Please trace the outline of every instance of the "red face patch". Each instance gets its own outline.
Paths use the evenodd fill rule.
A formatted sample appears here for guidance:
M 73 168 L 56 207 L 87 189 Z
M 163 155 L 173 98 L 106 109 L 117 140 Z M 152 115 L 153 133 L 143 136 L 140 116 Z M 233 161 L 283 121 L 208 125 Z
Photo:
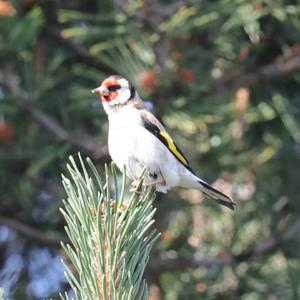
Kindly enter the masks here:
M 101 96 L 101 101 L 104 102 L 108 102 L 112 101 L 118 96 L 118 92 L 114 91 L 115 92 L 109 92 L 111 93 L 107 96 Z
M 101 85 L 106 87 L 109 91 L 109 95 L 105 96 L 102 96 L 101 99 L 102 102 L 109 102 L 114 100 L 118 95 L 118 90 L 120 87 L 120 83 L 114 78 L 108 78 L 104 80 Z

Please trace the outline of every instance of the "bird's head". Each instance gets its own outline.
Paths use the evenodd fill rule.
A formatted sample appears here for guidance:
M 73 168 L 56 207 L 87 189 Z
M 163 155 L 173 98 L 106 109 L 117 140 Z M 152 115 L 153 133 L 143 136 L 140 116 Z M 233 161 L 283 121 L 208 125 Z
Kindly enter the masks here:
M 91 91 L 94 93 L 98 93 L 101 97 L 100 99 L 106 111 L 111 108 L 117 108 L 127 104 L 131 100 L 138 98 L 135 88 L 130 84 L 128 80 L 120 76 L 113 75 L 103 80 L 100 86 Z

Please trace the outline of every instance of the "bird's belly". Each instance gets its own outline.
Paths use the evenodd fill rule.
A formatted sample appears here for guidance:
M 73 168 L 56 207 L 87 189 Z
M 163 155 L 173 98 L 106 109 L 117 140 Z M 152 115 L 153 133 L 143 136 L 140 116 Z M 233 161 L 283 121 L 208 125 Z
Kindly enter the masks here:
M 109 132 L 108 143 L 109 152 L 112 159 L 122 171 L 123 167 L 127 165 L 128 159 L 130 154 L 132 150 L 133 143 L 132 137 L 125 131 L 127 130 L 120 129 L 116 129 L 118 130 L 111 131 Z
M 136 136 L 132 128 L 128 128 L 119 128 L 109 133 L 109 138 L 108 142 L 109 152 L 112 159 L 120 170 L 123 171 L 125 166 L 127 176 L 133 180 L 137 180 L 143 167 L 142 163 L 138 161 L 135 155 L 136 151 Z
M 133 180 L 137 180 L 139 177 L 144 167 L 146 167 L 147 171 L 145 177 L 145 183 L 160 182 L 164 185 L 171 187 L 173 186 L 177 186 L 179 182 L 178 163 L 174 157 L 160 141 L 145 129 L 141 127 L 129 128 L 123 127 L 109 132 L 109 151 L 112 159 L 121 171 L 126 167 L 126 175 Z

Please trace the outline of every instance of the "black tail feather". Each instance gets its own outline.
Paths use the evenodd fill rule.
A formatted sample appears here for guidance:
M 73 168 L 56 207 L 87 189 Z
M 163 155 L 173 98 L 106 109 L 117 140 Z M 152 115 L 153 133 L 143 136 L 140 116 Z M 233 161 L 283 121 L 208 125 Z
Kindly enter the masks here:
M 220 192 L 211 186 L 207 183 L 203 181 L 199 181 L 202 187 L 201 191 L 210 198 L 214 199 L 215 200 L 220 204 L 225 206 L 232 210 L 234 210 L 234 209 L 236 205 L 231 198 L 224 194 Z

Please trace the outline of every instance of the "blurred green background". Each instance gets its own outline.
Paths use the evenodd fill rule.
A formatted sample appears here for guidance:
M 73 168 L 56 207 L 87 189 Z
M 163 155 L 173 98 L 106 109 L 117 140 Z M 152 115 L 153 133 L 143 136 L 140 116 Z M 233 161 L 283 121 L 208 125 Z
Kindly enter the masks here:
M 0 1 L 0 277 L 0 285 L 5 291 L 6 299 L 58 299 L 58 293 L 69 289 L 64 276 L 60 260 L 64 255 L 59 242 L 65 239 L 64 221 L 59 210 L 63 196 L 60 175 L 64 171 L 68 156 L 79 151 L 85 156 L 90 156 L 100 169 L 110 160 L 107 150 L 107 118 L 96 96 L 90 93 L 107 75 L 120 74 L 132 81 L 147 104 L 160 117 L 188 158 L 198 174 L 235 199 L 237 207 L 233 213 L 202 197 L 198 191 L 176 189 L 167 195 L 157 195 L 156 227 L 163 233 L 153 252 L 146 274 L 150 289 L 149 300 L 214 299 L 272 300 L 281 299 L 300 299 L 300 71 L 300 2 L 291 0 L 203 0 L 199 1 L 187 0 L 84 0 L 30 0 Z

